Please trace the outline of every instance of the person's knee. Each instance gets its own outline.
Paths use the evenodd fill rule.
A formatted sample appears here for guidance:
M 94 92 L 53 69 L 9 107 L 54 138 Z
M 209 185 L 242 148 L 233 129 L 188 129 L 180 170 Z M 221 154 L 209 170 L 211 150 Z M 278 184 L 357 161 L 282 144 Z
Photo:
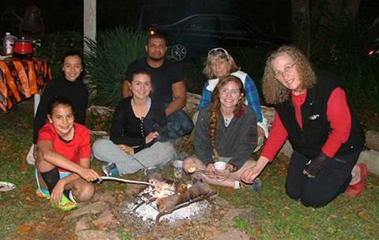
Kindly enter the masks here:
M 188 135 L 193 130 L 194 126 L 192 120 L 185 111 L 181 110 L 178 111 L 172 114 L 168 117 L 168 122 L 171 123 L 176 123 L 179 125 L 180 131 L 180 135 L 185 136 L 183 135 Z
M 86 182 L 86 183 L 80 185 L 76 192 L 74 189 L 74 193 L 75 199 L 76 200 L 79 202 L 83 202 L 88 201 L 94 196 L 95 190 L 95 189 L 92 183 L 90 183 Z
M 183 122 L 182 126 L 182 130 L 185 136 L 186 135 L 187 135 L 191 133 L 194 127 L 194 125 L 191 119 L 189 117 L 187 120 Z
M 93 153 L 96 158 L 101 160 L 106 153 L 107 152 L 106 150 L 107 142 L 111 140 L 104 139 L 100 139 L 98 140 L 97 140 L 93 143 L 92 148 Z
M 299 200 L 301 197 L 301 193 L 303 192 L 297 188 L 292 187 L 288 184 L 286 184 L 285 187 L 286 194 L 291 198 L 295 200 Z
M 330 202 L 330 199 L 325 198 L 321 197 L 313 198 L 315 197 L 306 196 L 302 196 L 302 199 L 301 197 L 300 201 L 304 206 L 309 207 L 317 208 L 325 206 Z
M 300 200 L 300 201 L 304 206 L 309 207 L 317 208 L 322 207 L 328 204 L 330 201 L 326 199 L 318 197 L 316 198 L 303 193 L 295 189 L 287 188 L 286 186 L 286 193 L 291 199 L 296 200 Z

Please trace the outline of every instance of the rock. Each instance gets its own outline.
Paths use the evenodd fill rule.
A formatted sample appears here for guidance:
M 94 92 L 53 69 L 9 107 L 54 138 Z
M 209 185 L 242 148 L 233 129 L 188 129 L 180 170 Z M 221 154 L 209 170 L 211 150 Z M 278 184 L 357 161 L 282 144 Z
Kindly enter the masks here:
M 379 153 L 379 132 L 374 131 L 370 130 L 371 131 L 367 131 L 365 135 L 366 137 L 366 146 L 372 150 L 378 151 Z
M 104 193 L 99 193 L 95 194 L 95 195 L 92 200 L 94 202 L 102 201 L 105 202 L 109 203 L 114 204 L 116 200 L 114 196 L 113 198 L 113 192 L 109 191 L 105 191 Z
M 141 191 L 147 187 L 146 185 L 134 184 L 127 184 L 127 188 L 125 192 L 126 196 L 129 197 L 133 197 L 133 198 L 138 195 Z
M 101 213 L 101 214 L 98 218 L 98 219 L 93 222 L 95 226 L 99 229 L 102 229 L 108 226 L 114 226 L 118 225 L 118 221 L 116 220 L 114 215 L 112 214 L 110 210 L 105 210 L 105 211 Z
M 78 235 L 79 232 L 85 230 L 89 228 L 88 222 L 88 218 L 84 217 L 82 217 L 76 224 L 75 230 L 75 234 Z
M 104 211 L 108 209 L 109 208 L 108 203 L 101 201 L 90 204 L 89 204 L 76 210 L 71 214 L 64 219 L 71 219 L 87 214 L 96 214 Z
M 96 230 L 84 230 L 82 231 L 81 231 L 77 234 L 78 238 L 78 240 L 92 240 L 96 239 L 107 240 L 118 240 L 120 239 L 117 233 L 113 231 L 111 232 L 107 232 Z
M 187 103 L 184 109 L 189 115 L 192 119 L 192 117 L 198 110 L 198 106 L 200 102 L 201 98 L 201 95 L 187 92 Z
M 291 158 L 292 152 L 293 154 L 293 149 L 291 145 L 288 140 L 284 143 L 284 144 L 280 151 L 282 153 L 286 156 L 286 157 Z
M 360 163 L 364 163 L 367 167 L 368 171 L 374 174 L 379 175 L 379 152 L 372 150 L 368 150 L 366 151 L 362 151 L 358 159 L 359 164 Z
M 262 112 L 264 116 L 267 120 L 267 125 L 269 130 L 271 129 L 272 125 L 275 115 L 275 109 L 273 107 L 261 106 Z

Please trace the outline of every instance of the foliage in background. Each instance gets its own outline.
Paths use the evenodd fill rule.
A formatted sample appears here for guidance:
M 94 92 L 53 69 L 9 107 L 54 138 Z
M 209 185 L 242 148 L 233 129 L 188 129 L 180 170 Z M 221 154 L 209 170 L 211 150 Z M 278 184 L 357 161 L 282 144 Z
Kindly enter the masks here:
M 344 87 L 353 101 L 355 106 L 367 108 L 371 110 L 378 111 L 379 107 L 379 61 L 369 57 L 368 53 L 370 44 L 376 36 L 372 35 L 378 32 L 373 31 L 371 26 L 360 20 L 354 20 L 348 16 L 344 15 L 340 16 L 335 16 L 333 20 L 338 27 L 331 29 L 326 28 L 322 29 L 328 33 L 330 44 L 334 47 L 327 62 L 321 63 L 328 69 L 332 71 L 335 75 L 339 77 Z
M 201 95 L 204 84 L 207 78 L 206 77 L 202 72 L 204 67 L 205 57 L 197 58 L 191 58 L 191 57 L 185 60 L 184 61 L 184 75 L 186 79 L 186 88 L 187 92 L 195 93 Z
M 261 89 L 261 82 L 263 74 L 267 53 L 267 49 L 261 49 L 249 47 L 243 48 L 239 47 L 234 50 L 230 52 L 236 62 L 239 67 L 240 65 L 242 71 L 246 72 L 254 81 L 257 88 L 260 96 L 261 102 L 263 102 L 263 97 Z
M 85 39 L 85 42 L 89 45 L 89 50 L 84 54 L 87 67 L 86 69 L 90 79 L 90 84 L 93 86 L 95 93 L 93 101 L 97 104 L 108 106 L 114 106 L 122 99 L 122 81 L 128 65 L 133 61 L 145 55 L 144 47 L 147 36 L 146 32 L 139 31 L 137 32 L 130 28 L 119 27 L 113 30 L 100 31 L 97 37 L 97 42 L 90 39 Z
M 61 33 L 54 33 L 45 35 L 40 39 L 36 40 L 35 49 L 35 56 L 41 57 L 47 60 L 51 65 L 51 69 L 54 77 L 61 73 L 61 59 L 66 51 L 70 49 L 76 49 L 80 50 L 83 49 L 83 36 L 78 32 L 72 31 Z

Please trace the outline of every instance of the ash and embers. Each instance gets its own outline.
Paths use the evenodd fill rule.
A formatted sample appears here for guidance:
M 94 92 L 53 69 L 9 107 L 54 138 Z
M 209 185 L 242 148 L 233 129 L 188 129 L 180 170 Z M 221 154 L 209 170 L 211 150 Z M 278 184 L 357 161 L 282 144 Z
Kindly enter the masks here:
M 201 181 L 198 181 L 193 184 L 185 184 L 183 183 L 179 184 L 175 182 L 169 183 L 160 179 L 150 179 L 150 186 L 146 188 L 137 195 L 135 203 L 128 203 L 123 213 L 126 214 L 131 214 L 142 219 L 146 223 L 150 225 L 160 221 L 164 221 L 169 223 L 173 223 L 179 220 L 191 219 L 196 216 L 202 214 L 212 207 L 210 203 L 209 197 L 216 194 L 209 186 L 208 184 Z

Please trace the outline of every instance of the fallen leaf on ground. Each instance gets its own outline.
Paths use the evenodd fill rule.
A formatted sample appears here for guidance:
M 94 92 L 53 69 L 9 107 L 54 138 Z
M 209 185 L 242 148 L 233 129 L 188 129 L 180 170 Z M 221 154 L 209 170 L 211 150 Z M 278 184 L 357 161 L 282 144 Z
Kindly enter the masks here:
M 23 233 L 29 233 L 31 229 L 31 226 L 27 224 L 25 224 L 20 226 L 19 226 L 17 230 L 18 232 Z
M 367 213 L 363 210 L 361 210 L 357 212 L 358 217 L 363 218 L 367 218 Z

